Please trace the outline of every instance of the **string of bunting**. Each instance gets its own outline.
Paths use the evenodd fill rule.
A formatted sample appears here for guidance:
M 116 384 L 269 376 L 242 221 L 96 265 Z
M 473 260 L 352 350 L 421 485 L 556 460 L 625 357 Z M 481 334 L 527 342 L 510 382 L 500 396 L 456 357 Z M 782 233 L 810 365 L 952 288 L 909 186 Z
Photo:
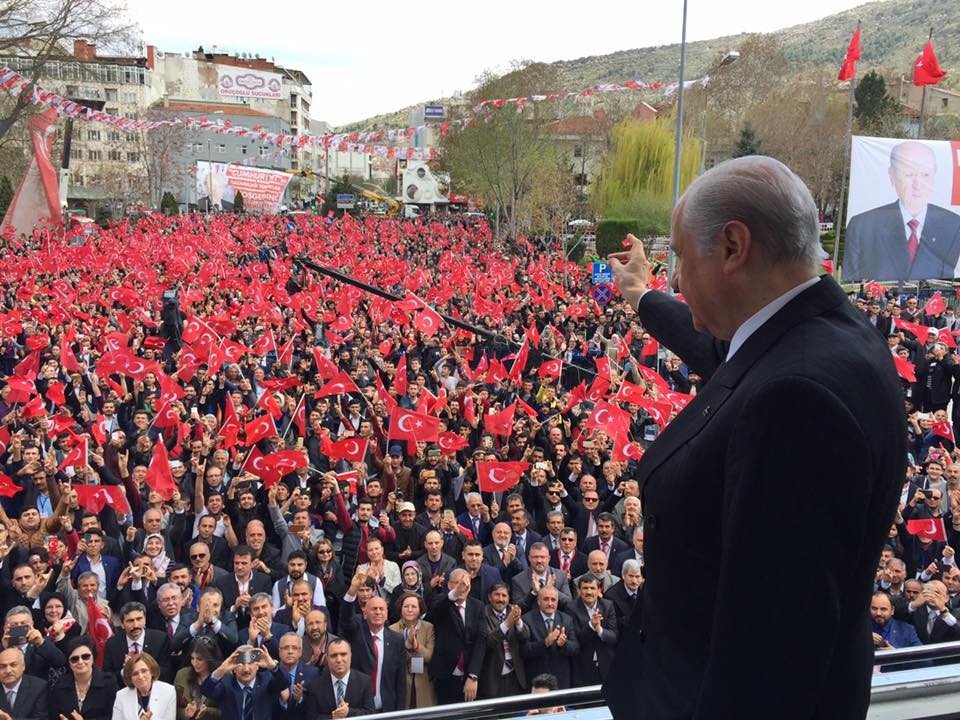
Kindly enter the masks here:
M 379 144 L 385 141 L 391 143 L 408 142 L 419 129 L 437 129 L 443 138 L 452 127 L 461 127 L 473 121 L 473 118 L 432 123 L 410 128 L 320 135 L 275 133 L 268 131 L 258 124 L 250 128 L 235 125 L 228 120 L 211 120 L 205 117 L 156 120 L 141 120 L 122 117 L 84 106 L 30 82 L 14 70 L 0 65 L 0 90 L 14 97 L 29 90 L 31 104 L 50 107 L 60 114 L 76 119 L 106 124 L 124 131 L 148 131 L 165 126 L 181 125 L 187 128 L 212 131 L 251 139 L 275 146 L 280 150 L 319 146 L 336 151 L 365 153 L 381 157 L 414 160 L 431 160 L 437 156 L 435 148 L 407 148 Z M 474 109 L 475 114 L 512 105 L 521 113 L 528 103 L 587 97 L 602 93 L 633 91 L 663 91 L 666 97 L 676 91 L 679 83 L 647 82 L 635 80 L 620 84 L 604 84 L 574 92 L 529 95 L 524 97 L 482 100 Z M 697 85 L 706 86 L 709 77 L 684 82 L 685 88 Z

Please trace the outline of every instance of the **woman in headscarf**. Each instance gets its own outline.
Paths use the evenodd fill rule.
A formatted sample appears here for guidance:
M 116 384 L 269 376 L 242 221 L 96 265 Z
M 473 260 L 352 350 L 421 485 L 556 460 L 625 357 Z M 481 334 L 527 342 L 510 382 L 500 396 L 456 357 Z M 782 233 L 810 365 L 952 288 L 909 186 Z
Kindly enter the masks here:
M 41 601 L 41 621 L 39 629 L 51 640 L 66 657 L 67 648 L 71 640 L 81 634 L 81 628 L 70 613 L 66 599 L 63 595 L 57 592 L 43 594 Z M 64 667 L 50 667 L 48 673 L 48 680 L 51 685 L 68 670 Z
M 149 559 L 154 570 L 159 578 L 165 578 L 167 574 L 167 568 L 171 561 L 165 551 L 165 542 L 163 536 L 157 532 L 146 536 L 144 540 L 144 553 Z
M 397 602 L 400 597 L 407 593 L 413 593 L 424 598 L 424 588 L 422 578 L 422 572 L 417 561 L 408 559 L 403 565 L 401 571 L 401 583 L 395 587 L 391 594 L 388 602 L 389 622 L 394 623 L 400 619 L 400 607 Z

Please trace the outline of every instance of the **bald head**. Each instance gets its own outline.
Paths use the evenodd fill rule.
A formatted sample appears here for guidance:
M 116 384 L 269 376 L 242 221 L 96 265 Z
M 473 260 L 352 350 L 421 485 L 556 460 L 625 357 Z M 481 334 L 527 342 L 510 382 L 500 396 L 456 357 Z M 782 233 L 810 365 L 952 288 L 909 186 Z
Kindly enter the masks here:
M 889 176 L 900 202 L 910 215 L 915 217 L 923 213 L 933 193 L 936 168 L 936 158 L 931 148 L 924 144 L 913 141 L 896 144 L 891 153 Z

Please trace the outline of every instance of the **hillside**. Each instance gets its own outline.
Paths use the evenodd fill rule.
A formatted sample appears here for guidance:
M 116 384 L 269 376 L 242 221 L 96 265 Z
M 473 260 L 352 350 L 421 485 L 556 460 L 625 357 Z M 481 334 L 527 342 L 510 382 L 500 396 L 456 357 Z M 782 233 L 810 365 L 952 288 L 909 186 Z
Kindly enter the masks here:
M 797 70 L 805 66 L 825 64 L 838 67 L 858 18 L 862 24 L 862 57 L 859 67 L 859 75 L 874 68 L 894 76 L 902 74 L 909 76 L 912 65 L 932 26 L 935 32 L 934 41 L 941 66 L 952 72 L 944 82 L 947 87 L 960 87 L 960 0 L 883 0 L 870 3 L 805 24 L 783 29 L 775 33 L 781 38 L 786 56 Z M 573 91 L 603 83 L 621 82 L 636 78 L 648 81 L 676 79 L 679 71 L 679 44 L 626 50 L 610 54 L 557 62 L 565 89 Z M 718 55 L 741 44 L 747 35 L 737 35 L 690 43 L 687 47 L 687 78 L 701 76 Z M 395 112 L 378 116 L 345 126 L 350 130 L 369 127 L 401 127 L 406 125 L 411 107 Z M 450 104 L 450 98 L 424 101 Z

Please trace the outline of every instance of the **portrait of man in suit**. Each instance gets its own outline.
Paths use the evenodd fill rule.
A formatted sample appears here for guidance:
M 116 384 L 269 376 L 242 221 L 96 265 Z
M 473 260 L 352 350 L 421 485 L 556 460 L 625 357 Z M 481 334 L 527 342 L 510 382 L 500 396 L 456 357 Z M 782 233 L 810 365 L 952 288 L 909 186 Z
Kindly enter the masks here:
M 650 268 L 640 241 L 628 235 L 630 250 L 609 256 L 616 284 L 646 330 L 704 380 L 695 397 L 647 448 L 637 474 L 642 493 L 644 583 L 638 606 L 621 634 L 603 689 L 614 718 L 767 716 L 774 705 L 784 714 L 814 718 L 863 718 L 868 710 L 873 662 L 869 608 L 880 552 L 887 540 L 903 486 L 907 454 L 906 433 L 889 431 L 905 425 L 903 394 L 885 342 L 861 317 L 831 275 L 820 276 L 819 212 L 810 191 L 796 174 L 773 157 L 751 156 L 723 162 L 694 181 L 673 211 L 671 247 L 681 261 L 672 281 L 686 303 L 647 286 Z M 791 612 L 750 601 L 751 568 L 763 567 L 764 590 L 791 599 Z M 845 481 L 824 494 L 808 483 L 829 456 L 837 465 L 830 470 Z M 817 533 L 817 568 L 798 593 L 794 568 L 810 555 L 810 533 Z M 755 683 L 739 669 L 762 656 L 765 682 Z M 782 643 L 782 638 L 796 633 L 796 617 L 803 617 L 812 636 L 805 642 Z
M 877 280 L 907 280 L 953 278 L 960 255 L 960 215 L 931 203 L 937 169 L 935 152 L 927 145 L 913 140 L 896 144 L 891 152 L 888 176 L 898 198 L 895 202 L 854 215 L 847 225 L 843 272 L 844 280 L 872 279 Z

